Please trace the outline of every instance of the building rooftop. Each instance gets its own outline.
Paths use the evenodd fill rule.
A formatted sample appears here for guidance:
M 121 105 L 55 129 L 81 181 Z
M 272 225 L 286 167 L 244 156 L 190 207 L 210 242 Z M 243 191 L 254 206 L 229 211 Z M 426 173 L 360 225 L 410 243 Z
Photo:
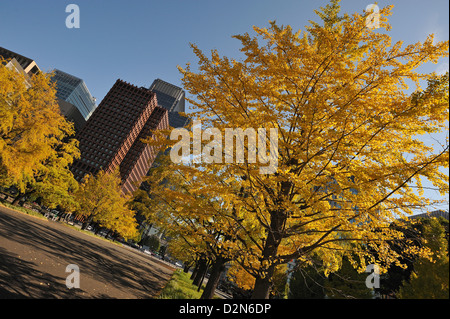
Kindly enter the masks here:
M 410 217 L 411 219 L 420 218 L 431 218 L 435 217 L 437 218 L 442 217 L 448 220 L 449 220 L 449 211 L 437 210 L 428 213 L 424 213 L 411 216 Z
M 34 60 L 2 47 L 0 47 L 0 56 L 1 56 L 5 59 L 9 60 L 14 58 L 18 62 L 25 72 L 26 73 L 30 75 L 30 73 L 35 74 L 40 72 L 41 71 Z

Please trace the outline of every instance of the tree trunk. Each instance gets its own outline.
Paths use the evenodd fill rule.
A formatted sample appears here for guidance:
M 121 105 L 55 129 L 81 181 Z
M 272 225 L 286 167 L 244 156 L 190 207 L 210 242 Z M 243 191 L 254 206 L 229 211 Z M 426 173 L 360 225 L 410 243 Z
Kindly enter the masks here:
M 191 275 L 190 279 L 193 280 L 194 280 L 195 276 L 196 277 L 198 271 L 199 265 L 199 261 L 200 263 L 199 259 L 195 264 L 195 266 Z
M 196 275 L 193 281 L 193 285 L 198 286 L 203 276 L 207 269 L 207 263 L 206 258 L 202 257 L 199 261 L 199 267 L 198 267 Z
M 221 275 L 225 268 L 225 263 L 228 261 L 219 255 L 214 262 L 208 282 L 202 295 L 200 299 L 212 299 L 220 279 Z
M 15 206 L 19 205 L 19 204 L 21 200 L 25 201 L 25 198 L 29 195 L 33 193 L 32 191 L 26 191 L 23 193 L 19 192 L 17 196 L 15 198 L 12 203 L 12 205 L 16 205 Z
M 198 293 L 201 289 L 204 279 L 204 278 L 208 271 L 209 267 L 209 263 L 207 260 L 206 265 L 206 267 L 197 286 L 199 287 L 197 287 L 197 291 Z
M 22 198 L 23 196 L 20 194 L 13 200 L 12 205 L 13 205 L 17 206 Z
M 100 230 L 101 227 L 100 227 L 98 223 L 95 223 L 94 230 L 94 234 L 97 235 Z
M 266 271 L 265 277 L 264 278 L 258 277 L 256 278 L 255 283 L 255 284 L 251 298 L 252 299 L 269 299 L 271 289 L 272 285 L 272 279 L 274 272 L 275 268 L 276 267 L 272 266 Z
M 275 211 L 271 213 L 270 229 L 265 242 L 262 254 L 261 265 L 261 275 L 256 278 L 254 287 L 251 299 L 268 299 L 272 284 L 272 280 L 275 269 L 275 266 L 271 262 L 277 254 L 277 251 L 282 239 L 282 233 L 284 228 L 284 224 L 286 220 L 286 216 L 285 212 L 279 211 Z M 264 269 L 264 264 L 267 264 L 266 269 Z

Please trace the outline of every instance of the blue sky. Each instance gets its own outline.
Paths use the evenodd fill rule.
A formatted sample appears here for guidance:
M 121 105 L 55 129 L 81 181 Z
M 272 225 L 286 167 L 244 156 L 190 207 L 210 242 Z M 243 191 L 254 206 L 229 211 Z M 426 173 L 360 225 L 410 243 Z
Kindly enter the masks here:
M 195 65 L 197 61 L 188 43 L 196 43 L 204 52 L 217 48 L 220 54 L 232 57 L 239 57 L 239 41 L 230 37 L 235 34 L 252 33 L 252 25 L 264 27 L 269 25 L 268 20 L 276 20 L 279 24 L 290 25 L 296 30 L 303 29 L 309 20 L 318 20 L 313 10 L 326 5 L 329 1 L 295 0 L 229 0 L 225 1 L 207 0 L 167 0 L 151 1 L 129 0 L 91 1 L 77 0 L 62 1 L 58 0 L 1 0 L 0 5 L 0 46 L 34 59 L 41 68 L 46 71 L 57 68 L 83 79 L 93 95 L 100 101 L 118 78 L 139 86 L 149 86 L 156 77 L 181 87 L 180 75 L 176 65 L 184 66 L 188 61 Z M 379 8 L 389 4 L 395 4 L 390 22 L 393 28 L 390 33 L 394 41 L 402 39 L 407 44 L 425 40 L 428 33 L 435 33 L 439 40 L 449 39 L 449 4 L 447 0 L 407 1 L 378 1 Z M 65 24 L 66 16 L 65 7 L 71 3 L 77 4 L 80 9 L 80 29 L 68 29 Z M 362 12 L 371 1 L 353 0 L 341 0 L 342 12 Z M 429 67 L 430 71 L 440 68 L 448 68 L 448 59 Z
M 189 62 L 194 66 L 198 62 L 188 44 L 194 43 L 205 52 L 216 48 L 221 55 L 237 58 L 241 55 L 239 41 L 230 37 L 235 34 L 252 33 L 252 26 L 267 27 L 270 20 L 276 20 L 278 24 L 291 25 L 294 30 L 303 29 L 309 20 L 319 21 L 313 10 L 326 5 L 329 1 L 297 0 L 161 0 L 157 1 L 127 0 L 111 0 L 107 1 L 93 0 L 0 0 L 0 46 L 34 59 L 44 72 L 57 68 L 81 78 L 99 103 L 118 78 L 139 86 L 148 87 L 157 77 L 181 87 L 180 75 L 176 65 L 184 66 Z M 393 14 L 390 18 L 392 29 L 389 33 L 394 41 L 403 40 L 405 45 L 425 40 L 428 34 L 434 33 L 437 40 L 449 40 L 449 0 L 383 0 L 378 2 L 378 7 L 394 4 Z M 68 29 L 64 21 L 69 14 L 64 11 L 69 3 L 77 4 L 80 9 L 80 29 Z M 341 0 L 341 11 L 349 13 L 362 12 L 372 0 Z M 437 65 L 431 64 L 420 69 L 427 72 L 448 70 L 449 62 L 448 58 L 440 60 Z M 436 193 L 429 196 L 436 197 Z

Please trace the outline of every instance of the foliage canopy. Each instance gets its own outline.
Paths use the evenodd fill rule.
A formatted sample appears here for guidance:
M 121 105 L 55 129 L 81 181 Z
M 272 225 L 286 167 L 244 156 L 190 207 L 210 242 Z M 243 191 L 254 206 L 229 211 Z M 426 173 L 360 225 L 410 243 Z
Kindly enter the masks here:
M 420 140 L 418 135 L 447 131 L 448 105 L 448 75 L 422 74 L 417 70 L 420 65 L 448 56 L 448 42 L 435 42 L 431 34 L 425 41 L 403 47 L 402 41 L 392 44 L 389 36 L 381 31 L 367 28 L 365 22 L 368 13 L 338 16 L 339 8 L 336 0 L 319 13 L 324 25 L 313 22 L 303 31 L 294 32 L 290 26 L 280 26 L 272 21 L 269 28 L 254 27 L 255 37 L 247 33 L 233 36 L 241 42 L 244 59 L 238 60 L 220 56 L 217 50 L 212 50 L 209 58 L 195 45 L 190 45 L 198 59 L 198 69 L 193 71 L 190 65 L 180 69 L 184 86 L 193 98 L 188 100 L 194 107 L 192 119 L 201 120 L 203 132 L 208 128 L 216 133 L 203 136 L 201 157 L 179 163 L 167 162 L 165 174 L 152 176 L 152 196 L 166 207 L 171 225 L 176 223 L 183 231 L 211 246 L 221 246 L 221 254 L 232 258 L 235 265 L 255 278 L 253 298 L 268 298 L 275 267 L 293 259 L 309 264 L 313 255 L 321 260 L 326 274 L 337 271 L 344 255 L 353 266 L 363 272 L 367 264 L 378 263 L 386 270 L 390 264 L 399 264 L 399 253 L 389 248 L 388 242 L 392 240 L 404 241 L 403 234 L 389 226 L 392 222 L 405 217 L 418 208 L 425 208 L 433 202 L 423 196 L 422 179 L 426 178 L 443 194 L 448 193 L 447 177 L 439 168 L 448 166 L 448 144 L 437 151 Z M 237 157 L 213 146 L 222 143 L 226 128 L 275 128 L 278 132 L 278 168 L 275 174 L 260 174 L 259 167 L 264 164 L 236 160 L 231 163 L 224 161 L 225 156 Z M 390 30 L 387 19 L 392 7 L 380 9 L 380 28 Z M 403 253 L 427 255 L 426 251 L 408 245 L 405 239 Z M 209 161 L 207 152 L 218 150 L 218 161 Z M 415 84 L 415 94 L 406 93 L 409 83 Z M 196 148 L 195 133 L 191 133 L 191 149 Z M 246 143 L 246 158 L 253 146 Z M 425 90 L 420 86 L 423 80 L 429 81 Z

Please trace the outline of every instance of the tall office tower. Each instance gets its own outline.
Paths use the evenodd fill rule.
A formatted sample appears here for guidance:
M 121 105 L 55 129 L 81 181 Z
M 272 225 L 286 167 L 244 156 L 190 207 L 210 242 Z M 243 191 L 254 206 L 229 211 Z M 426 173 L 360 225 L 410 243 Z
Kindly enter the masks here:
M 56 82 L 56 87 L 57 91 L 56 96 L 59 98 L 76 106 L 81 113 L 85 120 L 88 120 L 95 108 L 95 100 L 92 96 L 85 84 L 83 80 L 79 78 L 59 70 L 55 68 L 54 73 L 52 80 Z
M 169 125 L 174 128 L 181 128 L 186 126 L 189 122 L 189 118 L 184 116 L 178 112 L 185 112 L 185 92 L 181 88 L 157 78 L 148 89 L 156 94 L 158 105 L 159 106 L 169 111 L 168 116 Z M 143 236 L 148 236 L 155 233 L 159 233 L 159 231 L 152 225 L 147 224 L 144 217 L 138 214 L 136 217 L 143 230 L 142 232 Z M 143 190 L 148 192 L 150 189 L 150 185 L 145 182 L 139 187 Z M 155 167 L 159 165 L 158 160 L 154 160 L 152 167 Z M 146 175 L 151 175 L 152 171 L 150 168 Z M 165 152 L 169 152 L 168 148 Z
M 156 93 L 158 106 L 170 111 L 168 113 L 169 125 L 174 128 L 181 128 L 187 126 L 190 120 L 189 118 L 180 114 L 179 112 L 185 112 L 185 92 L 180 88 L 174 85 L 164 81 L 160 79 L 156 79 L 149 88 L 150 91 Z M 142 183 L 140 188 L 146 191 L 149 191 L 149 185 L 146 183 Z M 151 175 L 151 168 L 159 165 L 157 159 L 153 164 L 150 169 L 147 173 L 147 175 Z M 166 149 L 166 154 L 171 150 Z
M 181 88 L 157 78 L 152 84 L 149 89 L 157 94 L 158 105 L 168 110 L 169 112 L 169 125 L 175 128 L 184 127 L 188 122 L 188 118 L 181 115 L 177 112 L 185 112 L 185 92 Z
M 169 112 L 169 125 L 174 128 L 181 128 L 186 126 L 189 122 L 189 118 L 184 116 L 183 116 L 177 112 Z
M 149 89 L 156 93 L 159 105 L 172 112 L 185 112 L 185 92 L 180 88 L 174 85 L 164 81 L 160 79 L 156 79 L 152 84 Z
M 156 157 L 157 151 L 147 144 L 142 143 L 141 139 L 150 135 L 152 130 L 164 129 L 168 128 L 168 111 L 157 106 L 156 94 L 145 88 L 140 88 L 118 79 L 90 117 L 85 126 L 77 136 L 80 143 L 81 158 L 75 161 L 71 168 L 75 178 L 80 181 L 86 173 L 96 175 L 100 169 L 110 172 L 118 167 L 122 180 L 122 191 L 129 194 L 139 187 L 141 180 L 145 175 Z
M 26 87 L 30 88 L 32 84 L 31 81 L 31 76 L 40 72 L 40 70 L 35 61 L 29 58 L 23 56 L 12 51 L 6 49 L 0 46 L 0 57 L 8 61 L 3 63 L 7 68 L 12 69 L 24 76 Z

